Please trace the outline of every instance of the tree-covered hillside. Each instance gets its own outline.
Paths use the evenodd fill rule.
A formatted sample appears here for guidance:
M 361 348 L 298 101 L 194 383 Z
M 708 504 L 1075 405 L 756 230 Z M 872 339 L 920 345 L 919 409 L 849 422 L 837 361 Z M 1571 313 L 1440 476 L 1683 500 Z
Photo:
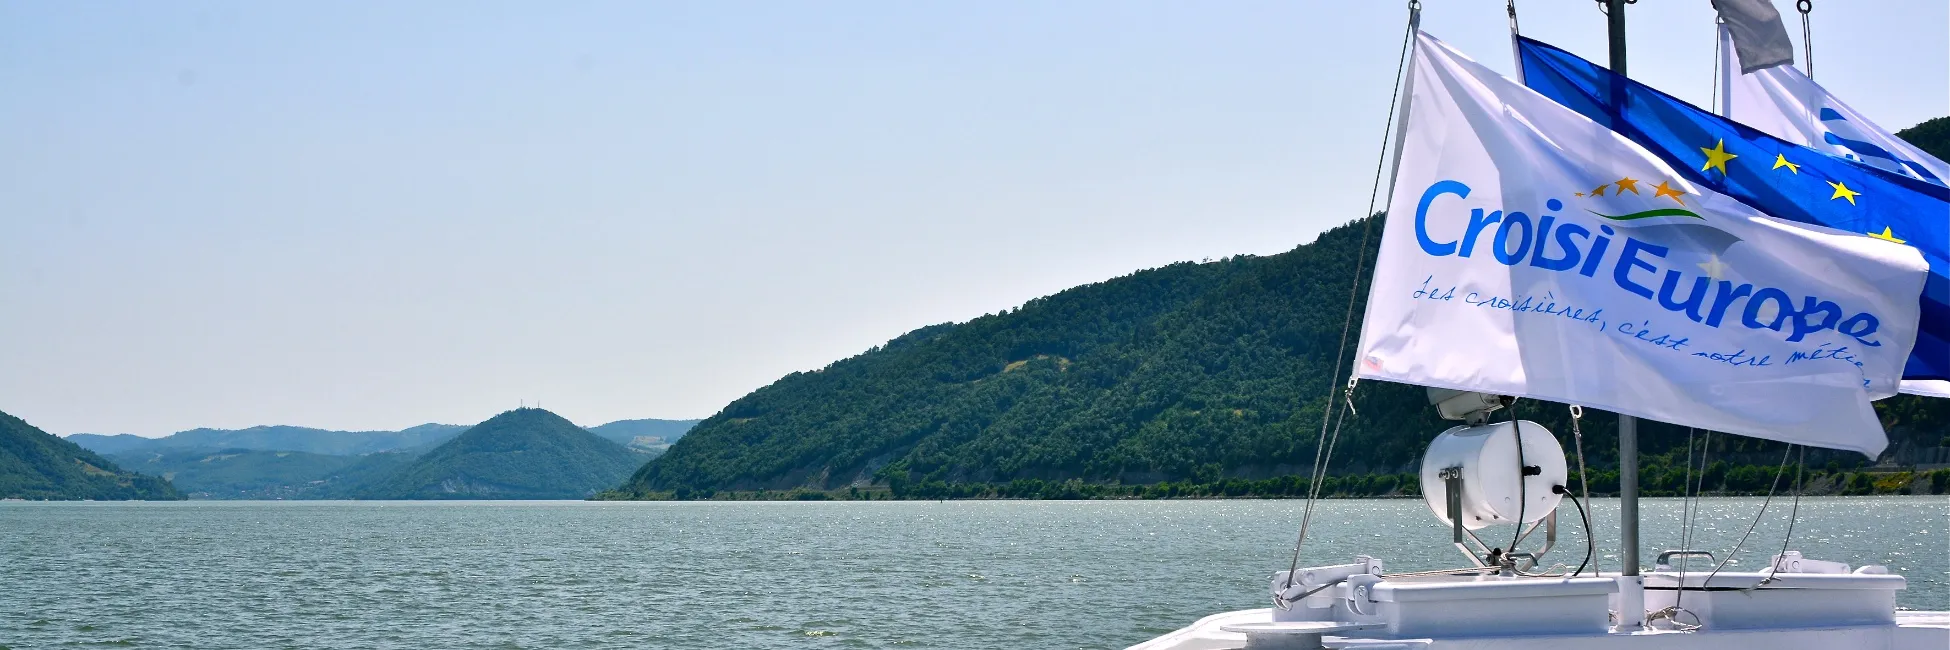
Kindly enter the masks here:
M 621 420 L 587 428 L 592 433 L 635 450 L 660 456 L 669 446 L 682 437 L 701 420 L 634 419 L 630 420 Z
M 162 476 L 172 482 L 184 495 L 194 499 L 332 499 L 353 497 L 366 485 L 387 476 L 408 464 L 417 454 L 397 451 L 379 452 L 357 456 L 337 456 L 294 451 L 272 451 L 248 449 L 206 450 L 165 448 L 153 451 L 134 451 L 109 456 L 118 464 L 129 469 Z
M 1940 159 L 1950 160 L 1950 117 L 1938 117 L 1897 132 L 1895 135 Z
M 739 399 L 699 425 L 610 496 L 638 497 L 734 490 L 887 486 L 898 494 L 926 485 L 923 494 L 1012 494 L 1005 486 L 1079 479 L 1086 485 L 1262 479 L 1260 486 L 1287 485 L 1266 479 L 1308 472 L 1329 389 L 1350 372 L 1332 373 L 1357 257 L 1374 258 L 1375 237 L 1362 252 L 1363 228 L 1380 225 L 1380 217 L 1338 227 L 1287 253 L 1156 268 L 1031 301 L 1018 310 L 918 329 L 875 349 L 812 372 L 795 373 Z M 1357 412 L 1341 436 L 1332 471 L 1344 475 L 1377 475 L 1356 493 L 1409 489 L 1395 474 L 1412 470 L 1429 438 L 1451 424 L 1439 420 L 1418 387 L 1368 381 L 1356 393 Z M 1897 396 L 1877 404 L 1892 435 L 1891 459 L 1935 458 L 1950 427 L 1950 401 Z M 1783 444 L 1719 435 L 1712 444 L 1711 486 L 1731 490 L 1765 489 L 1781 456 Z M 1654 494 L 1679 489 L 1688 429 L 1648 422 L 1640 429 L 1645 487 Z M 1593 489 L 1615 490 L 1616 417 L 1597 413 L 1583 421 L 1587 457 L 1598 466 Z M 1516 413 L 1567 435 L 1571 429 L 1565 405 L 1524 401 Z M 1904 133 L 1942 156 L 1946 121 L 1936 120 Z M 1816 467 L 1863 465 L 1860 457 L 1816 450 L 1808 456 Z M 1356 296 L 1354 328 L 1366 295 L 1365 276 Z
M 916 330 L 874 350 L 813 372 L 792 374 L 727 406 L 638 473 L 632 485 L 638 490 L 833 487 L 874 480 L 1002 481 L 1025 478 L 1150 482 L 1218 472 L 1252 474 L 1288 473 L 1304 463 L 1332 364 L 1325 351 L 1336 345 L 1359 226 L 1329 231 L 1322 244 L 1267 258 L 1240 257 L 1207 264 L 1176 264 L 1033 300 L 1012 312 Z M 1413 449 L 1376 449 L 1372 461 L 1394 466 Z
M 452 438 L 469 427 L 462 425 L 429 423 L 397 431 L 340 431 L 281 425 L 259 426 L 236 430 L 201 428 L 182 431 L 158 438 L 130 435 L 76 434 L 66 437 L 70 441 L 102 454 L 113 455 L 135 452 L 179 453 L 192 450 L 213 451 L 236 449 L 274 451 L 291 451 L 325 455 L 354 456 L 379 452 L 430 448 Z
M 11 415 L 0 413 L 0 498 L 92 500 L 171 500 L 183 498 L 168 481 L 160 478 L 126 471 L 91 451 L 42 431 Z
M 581 499 L 615 484 L 644 462 L 646 456 L 596 435 L 550 412 L 532 407 L 507 411 L 475 426 L 358 491 L 357 497 L 374 499 Z

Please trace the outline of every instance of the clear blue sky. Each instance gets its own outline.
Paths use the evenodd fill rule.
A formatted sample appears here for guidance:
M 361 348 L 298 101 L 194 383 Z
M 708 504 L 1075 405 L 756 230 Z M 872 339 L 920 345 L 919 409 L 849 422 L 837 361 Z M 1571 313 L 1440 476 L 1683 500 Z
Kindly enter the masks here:
M 184 428 L 286 424 L 355 429 L 476 422 L 527 399 L 585 424 L 640 417 L 701 417 L 790 371 L 814 369 L 926 324 L 965 320 L 1069 287 L 1181 260 L 1282 252 L 1364 211 L 1405 9 L 1397 2 L 868 2 L 0 2 L 0 408 L 54 432 L 166 433 Z M 1892 129 L 1950 112 L 1943 0 L 1816 2 L 1817 79 Z M 1702 104 L 1710 90 L 1713 40 L 1709 0 L 1647 0 L 1630 12 L 1633 76 Z M 1429 1 L 1423 27 L 1501 70 L 1511 68 L 1502 1 Z M 1601 61 L 1605 52 L 1602 18 L 1592 1 L 1532 0 L 1521 5 L 1525 33 Z

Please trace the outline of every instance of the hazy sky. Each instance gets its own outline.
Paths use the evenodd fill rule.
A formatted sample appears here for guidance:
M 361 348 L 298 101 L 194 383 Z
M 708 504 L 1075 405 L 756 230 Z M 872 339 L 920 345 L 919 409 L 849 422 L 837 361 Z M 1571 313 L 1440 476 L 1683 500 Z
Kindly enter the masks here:
M 926 324 L 968 319 L 1059 290 L 1181 260 L 1285 251 L 1364 211 L 1406 9 L 1398 2 L 915 2 L 831 0 L 820 2 L 0 2 L 0 408 L 53 432 L 166 433 L 184 428 L 290 424 L 357 430 L 478 421 L 528 399 L 584 425 L 636 417 L 699 418 L 791 371 L 815 369 Z M 1816 79 L 1893 129 L 1950 112 L 1943 0 L 1816 2 Z M 1709 0 L 1644 0 L 1630 12 L 1632 75 L 1701 104 L 1710 92 L 1713 39 Z M 1428 1 L 1423 27 L 1502 71 L 1512 68 L 1502 1 Z M 1603 16 L 1587 0 L 1528 1 L 1521 4 L 1524 33 L 1603 61 Z

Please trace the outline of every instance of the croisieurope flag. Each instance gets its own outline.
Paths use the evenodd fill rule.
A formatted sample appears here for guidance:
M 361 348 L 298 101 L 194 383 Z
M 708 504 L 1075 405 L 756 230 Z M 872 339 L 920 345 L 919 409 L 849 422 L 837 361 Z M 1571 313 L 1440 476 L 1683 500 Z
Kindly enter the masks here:
M 1793 144 L 1691 105 L 1549 45 L 1526 38 L 1519 41 L 1519 56 L 1527 86 L 1638 143 L 1679 171 L 1686 180 L 1741 201 L 1770 216 L 1867 235 L 1919 249 L 1931 270 L 1921 298 L 1920 325 L 1915 347 L 1902 372 L 1905 380 L 1950 380 L 1950 188 Z M 1685 202 L 1685 196 L 1668 196 L 1675 206 Z
M 1870 400 L 1893 395 L 1912 344 L 1926 265 L 1916 249 L 1867 236 L 1778 220 L 1696 182 L 1631 140 L 1476 63 L 1427 34 L 1418 34 L 1403 104 L 1397 166 L 1358 350 L 1357 373 L 1365 378 L 1559 401 L 1749 436 L 1877 455 L 1887 444 Z

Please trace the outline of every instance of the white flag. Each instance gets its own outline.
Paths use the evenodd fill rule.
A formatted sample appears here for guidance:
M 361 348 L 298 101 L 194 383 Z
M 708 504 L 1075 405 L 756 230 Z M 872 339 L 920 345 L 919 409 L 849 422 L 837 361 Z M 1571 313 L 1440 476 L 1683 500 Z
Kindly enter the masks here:
M 1943 186 L 1950 177 L 1950 165 L 1891 134 L 1831 94 L 1792 65 L 1781 65 L 1742 75 L 1730 62 L 1734 59 L 1732 40 L 1722 25 L 1721 38 L 1723 116 L 1787 141 Z
M 1597 123 L 1483 67 L 1426 34 L 1419 34 L 1403 112 L 1394 187 L 1360 343 L 1358 373 L 1366 378 L 1562 401 L 1724 432 L 1877 455 L 1887 444 L 1869 400 L 1893 394 L 1914 340 L 1926 265 L 1916 249 L 1855 234 L 1771 219 L 1732 199 L 1688 183 L 1656 156 Z
M 1732 40 L 1724 25 L 1720 31 L 1722 115 L 1787 141 L 1890 171 L 1942 185 L 1950 178 L 1950 164 L 1916 147 L 1885 130 L 1824 89 L 1792 65 L 1782 65 L 1746 74 L 1738 73 Z M 1903 381 L 1900 389 L 1902 393 L 1950 398 L 1950 381 Z

